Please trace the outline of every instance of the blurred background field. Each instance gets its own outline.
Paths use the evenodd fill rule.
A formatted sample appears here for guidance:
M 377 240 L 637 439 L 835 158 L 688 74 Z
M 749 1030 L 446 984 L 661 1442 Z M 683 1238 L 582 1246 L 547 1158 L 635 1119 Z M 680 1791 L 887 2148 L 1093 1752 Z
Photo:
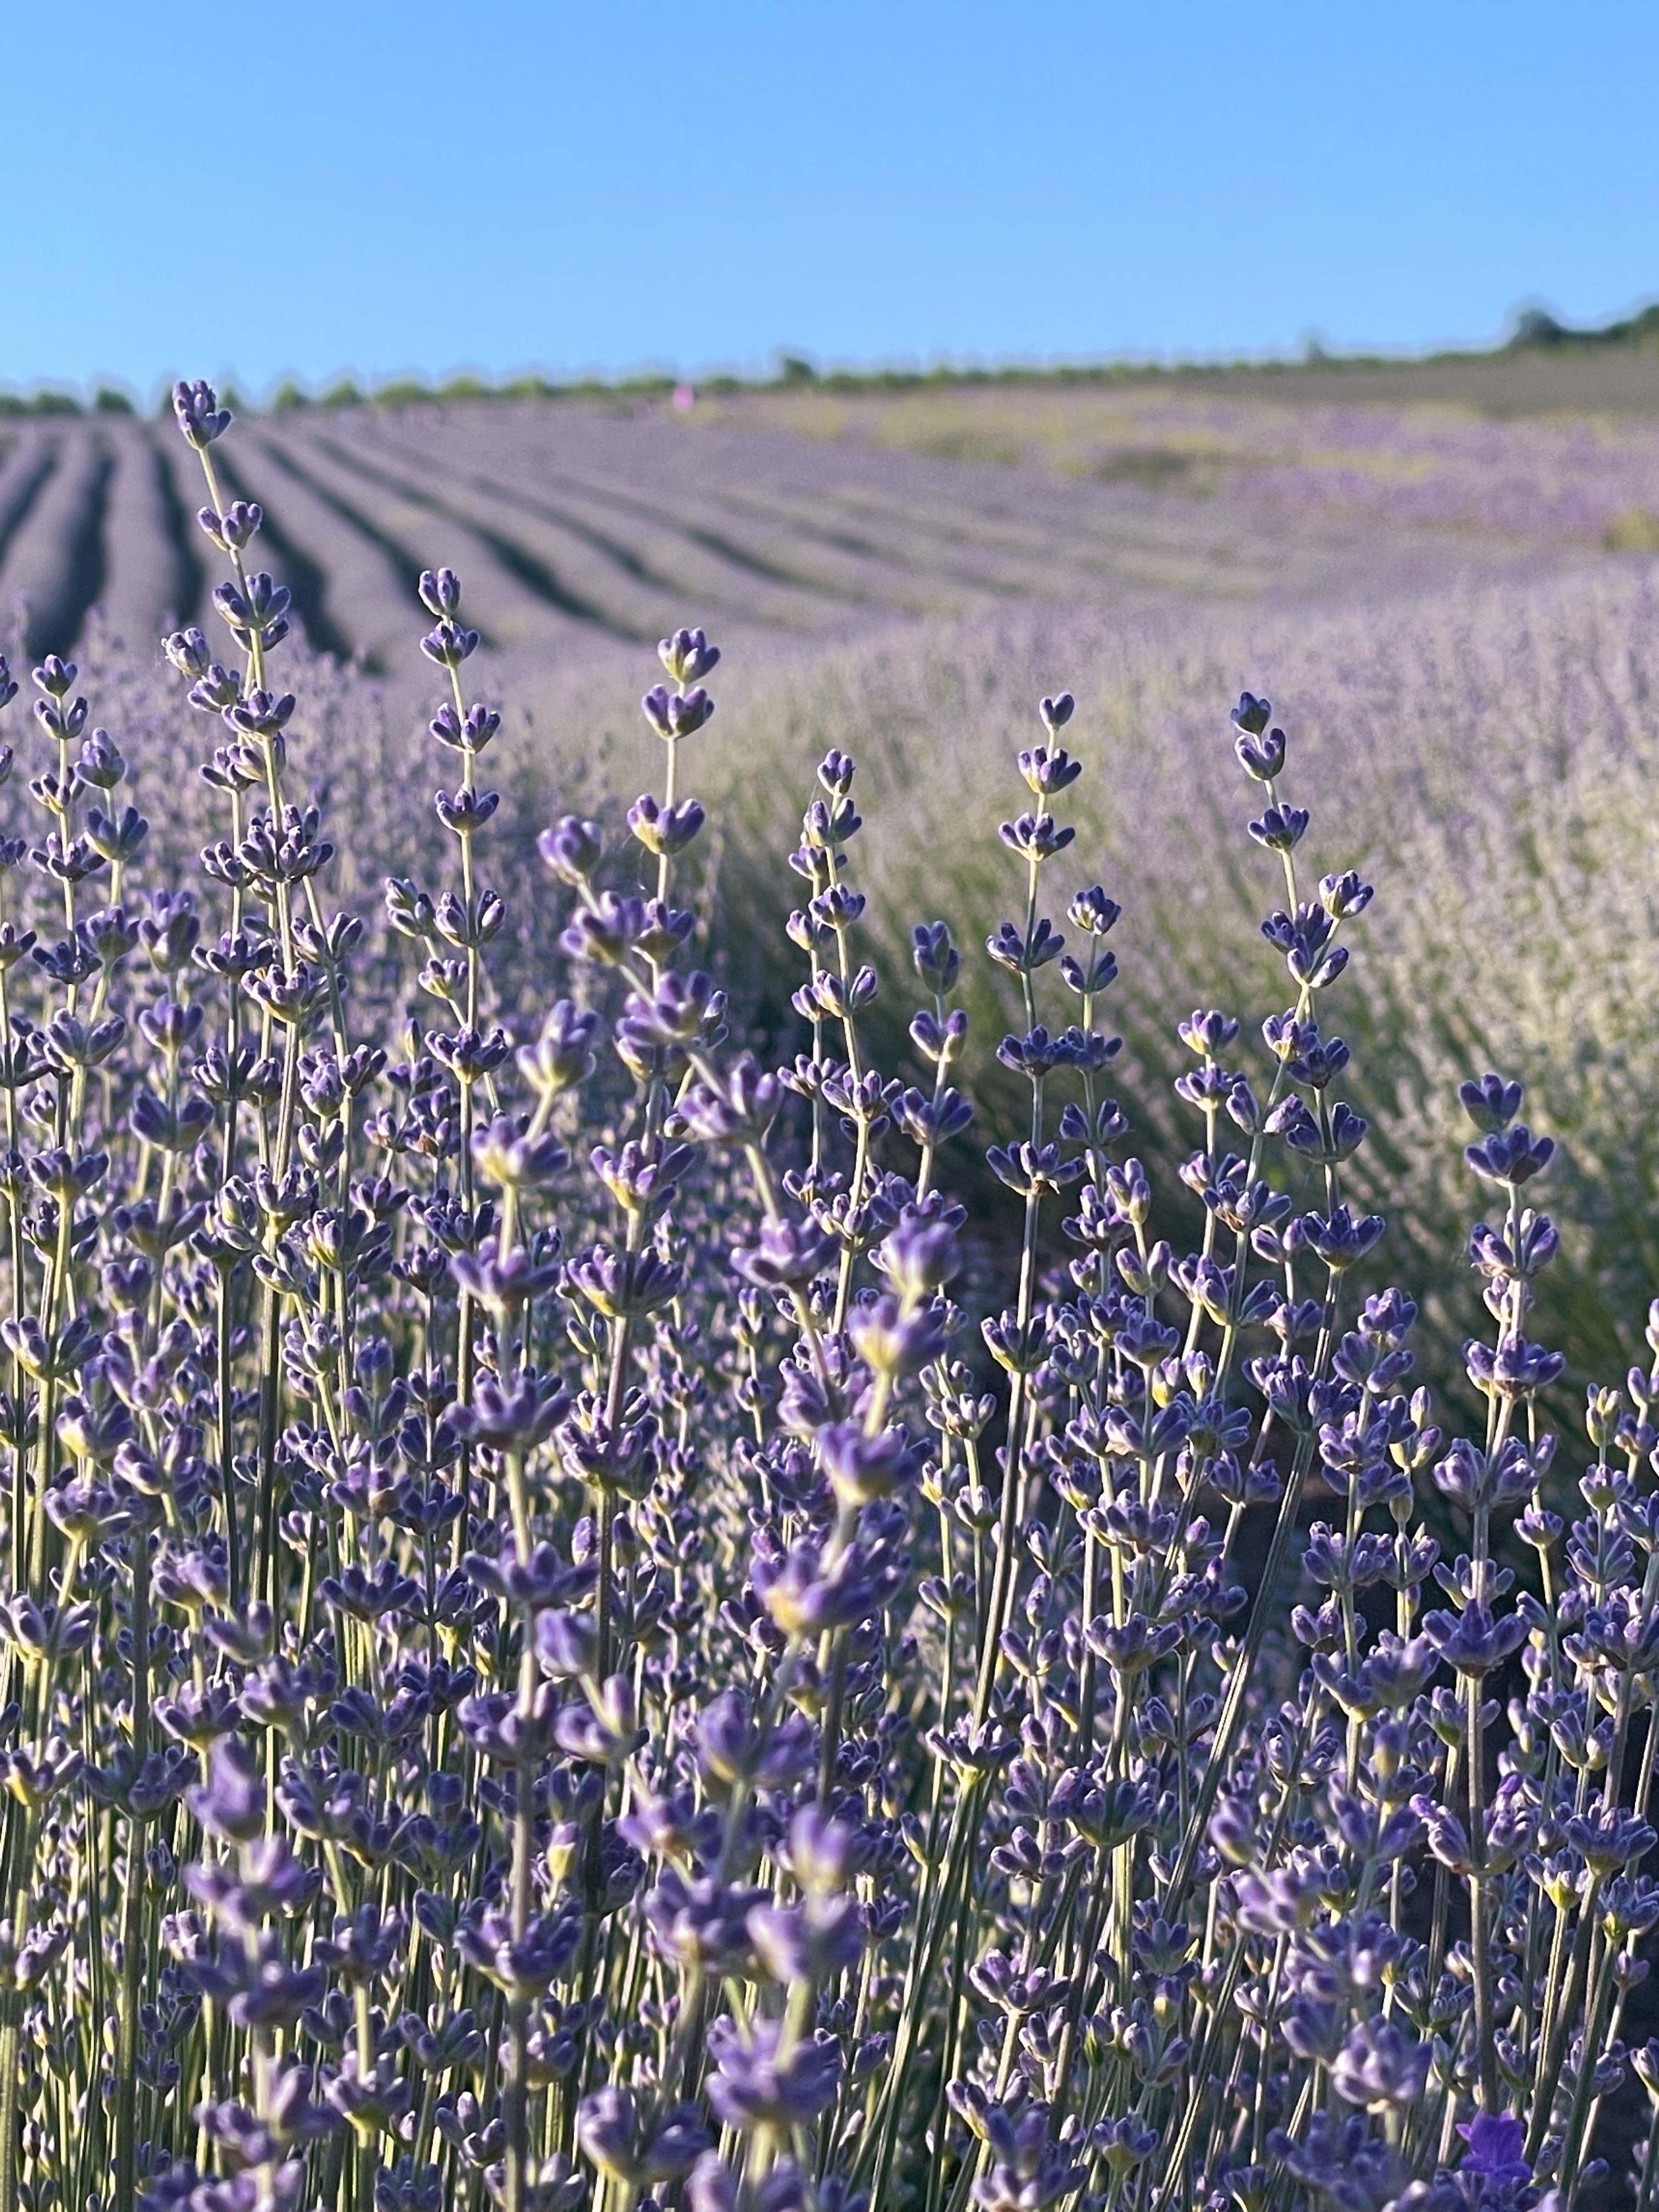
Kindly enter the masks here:
M 250 422 L 228 453 L 226 491 L 258 499 L 319 666 L 295 759 L 351 809 L 366 903 L 386 869 L 417 864 L 429 832 L 411 763 L 426 691 L 412 580 L 423 565 L 455 564 L 491 650 L 481 681 L 508 711 L 494 775 L 520 804 L 500 866 L 533 868 L 529 834 L 557 811 L 625 803 L 655 767 L 636 702 L 670 625 L 699 622 L 725 645 L 720 714 L 696 756 L 693 787 L 719 810 L 713 864 L 742 886 L 743 931 L 714 947 L 747 1019 L 787 1043 L 797 963 L 781 931 L 795 887 L 782 862 L 817 756 L 832 743 L 857 755 L 869 834 L 860 856 L 896 1052 L 903 1049 L 909 923 L 942 915 L 971 947 L 1012 908 L 1016 876 L 994 834 L 1019 795 L 1010 753 L 1036 734 L 1035 697 L 1065 684 L 1079 696 L 1077 883 L 1100 879 L 1123 906 L 1115 1015 L 1127 1041 L 1120 1086 L 1142 1147 L 1173 1166 L 1199 1131 L 1170 1092 L 1179 1013 L 1212 1002 L 1244 1018 L 1240 1066 L 1261 1076 L 1260 1019 L 1279 1006 L 1259 918 L 1281 895 L 1276 864 L 1244 836 L 1249 796 L 1229 753 L 1225 712 L 1243 685 L 1268 691 L 1293 740 L 1287 793 L 1314 808 L 1311 868 L 1356 866 L 1378 887 L 1345 999 L 1356 1063 L 1347 1091 L 1378 1131 L 1359 1161 L 1395 1220 L 1387 1271 L 1426 1285 L 1446 1353 L 1477 1319 L 1462 1242 L 1474 1191 L 1461 1165 L 1455 1081 L 1487 1063 L 1521 1076 L 1566 1164 L 1550 1195 L 1569 1237 L 1539 1328 L 1570 1352 L 1573 1381 L 1622 1366 L 1659 1282 L 1659 1249 L 1642 1228 L 1659 1195 L 1659 957 L 1651 853 L 1659 745 L 1659 352 L 1529 346 L 1465 362 L 1050 379 L 817 381 L 702 392 L 689 409 L 664 392 L 298 407 Z M 183 862 L 208 829 L 191 781 L 204 741 L 159 662 L 163 627 L 205 617 L 188 461 L 170 425 L 110 414 L 13 419 L 0 461 L 0 612 L 27 652 L 75 648 L 102 674 L 100 701 Z M 988 1067 L 1002 1017 L 987 963 L 975 962 L 978 1056 Z
M 595 390 L 583 396 L 434 398 L 396 386 L 374 404 L 290 406 L 260 418 L 240 443 L 226 485 L 268 506 L 314 644 L 394 672 L 412 580 L 444 545 L 471 565 L 493 646 L 563 661 L 651 640 L 689 604 L 732 639 L 843 638 L 890 622 L 1045 604 L 1127 611 L 1157 603 L 1324 602 L 1659 549 L 1659 346 L 1521 346 L 1441 362 L 1137 374 L 818 379 L 801 363 L 772 386 Z M 148 647 L 163 619 L 199 615 L 205 574 L 191 520 L 200 488 L 170 426 L 113 410 L 86 416 L 32 411 L 0 422 L 0 605 L 24 605 L 30 649 L 69 649 L 94 606 L 117 632 Z

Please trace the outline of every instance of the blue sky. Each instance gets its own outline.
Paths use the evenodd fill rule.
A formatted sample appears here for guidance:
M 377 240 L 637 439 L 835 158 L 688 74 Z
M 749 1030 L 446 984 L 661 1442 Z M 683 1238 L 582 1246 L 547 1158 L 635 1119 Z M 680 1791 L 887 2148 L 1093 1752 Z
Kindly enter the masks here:
M 708 0 L 698 9 L 642 0 L 289 1 L 281 9 L 167 9 L 86 0 L 12 11 L 4 38 L 12 123 L 0 224 L 0 382 L 122 380 L 146 398 L 170 374 L 228 374 L 255 393 L 291 372 L 307 381 L 477 370 L 764 369 L 781 348 L 833 364 L 1242 353 L 1489 340 L 1528 298 L 1571 318 L 1600 318 L 1659 292 L 1659 10 L 1647 5 L 1259 0 L 1257 4 L 972 0 Z

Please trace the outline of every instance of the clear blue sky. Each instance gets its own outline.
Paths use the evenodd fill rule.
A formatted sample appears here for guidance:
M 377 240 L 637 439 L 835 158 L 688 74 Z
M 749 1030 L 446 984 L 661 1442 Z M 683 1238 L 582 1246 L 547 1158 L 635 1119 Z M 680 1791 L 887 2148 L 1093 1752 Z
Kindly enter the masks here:
M 3 41 L 9 125 L 0 218 L 0 381 L 122 380 L 147 398 L 164 375 L 228 373 L 255 392 L 281 378 L 511 370 L 763 369 L 781 347 L 835 363 L 1286 350 L 1316 333 L 1332 348 L 1490 339 L 1526 298 L 1589 319 L 1659 292 L 1659 9 L 1646 4 L 1325 0 L 707 0 L 699 7 L 636 0 L 291 0 L 275 9 L 62 3 L 9 10 Z

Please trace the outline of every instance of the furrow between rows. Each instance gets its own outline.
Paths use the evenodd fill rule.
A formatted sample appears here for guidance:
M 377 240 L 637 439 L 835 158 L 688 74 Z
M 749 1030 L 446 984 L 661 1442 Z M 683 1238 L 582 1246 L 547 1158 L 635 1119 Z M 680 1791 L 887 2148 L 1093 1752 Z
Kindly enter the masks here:
M 513 495 L 511 487 L 494 485 L 466 470 L 440 444 L 418 445 L 398 435 L 395 427 L 372 421 L 342 447 L 356 465 L 400 495 L 427 502 L 440 515 L 485 538 L 500 557 L 553 601 L 617 637 L 635 643 L 654 640 L 676 618 L 673 589 L 617 548 Z
M 508 428 L 446 423 L 422 439 L 417 425 L 393 418 L 380 434 L 406 461 L 441 468 L 448 480 L 511 512 L 513 530 L 521 529 L 523 518 L 541 521 L 590 546 L 628 576 L 660 593 L 661 622 L 730 617 L 768 629 L 817 629 L 839 603 L 759 560 L 690 519 L 671 515 L 639 484 L 592 486 L 575 476 L 538 465 L 538 457 L 523 453 Z
M 65 431 L 55 469 L 28 506 L 6 549 L 0 571 L 0 605 L 24 608 L 23 644 L 31 658 L 70 650 L 86 612 L 100 593 L 104 558 L 100 526 L 105 491 L 112 463 L 104 440 L 86 428 Z
M 272 550 L 271 563 L 294 593 L 296 609 L 312 645 L 349 657 L 355 652 L 373 669 L 390 667 L 405 652 L 422 617 L 412 574 L 387 549 L 322 496 L 292 466 L 281 443 L 252 435 L 243 440 L 228 471 L 240 495 L 258 501 L 268 517 L 264 533 Z
M 441 513 L 428 501 L 409 497 L 353 460 L 348 451 L 320 434 L 299 432 L 284 440 L 283 451 L 290 466 L 316 493 L 378 538 L 403 563 L 412 581 L 422 568 L 451 564 L 465 572 L 471 618 L 490 641 L 510 648 L 569 643 L 592 625 L 591 617 L 553 602 L 529 581 L 483 534 Z
M 0 563 L 57 463 L 57 441 L 39 434 L 21 437 L 0 464 Z
M 176 493 L 152 434 L 143 424 L 134 422 L 111 428 L 112 469 L 103 513 L 104 582 L 100 607 L 112 634 L 137 650 L 152 649 L 167 629 L 194 617 L 201 593 L 202 571 L 189 541 Z
M 751 593 L 757 582 L 781 589 L 812 616 L 809 627 L 846 617 L 848 613 L 892 605 L 886 594 L 845 562 L 825 562 L 819 550 L 780 532 L 757 532 L 722 515 L 706 483 L 685 483 L 656 471 L 659 452 L 649 440 L 637 452 L 615 451 L 607 441 L 587 434 L 607 428 L 578 416 L 552 428 L 531 422 L 520 431 L 506 422 L 492 426 L 496 452 L 519 478 L 561 497 L 576 495 L 604 512 L 634 517 L 677 532 L 745 580 Z

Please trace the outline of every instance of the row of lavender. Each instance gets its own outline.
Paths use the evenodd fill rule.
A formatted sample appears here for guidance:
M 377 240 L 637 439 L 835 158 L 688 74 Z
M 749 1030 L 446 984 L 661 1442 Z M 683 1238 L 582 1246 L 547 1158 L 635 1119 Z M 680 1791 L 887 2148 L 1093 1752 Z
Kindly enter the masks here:
M 1022 1011 L 996 1054 L 1028 1097 L 1028 1132 L 988 1154 L 1020 1223 L 1005 1253 L 948 1194 L 972 1140 L 961 956 L 942 923 L 915 931 L 914 1085 L 874 1059 L 851 758 L 823 758 L 796 847 L 799 1054 L 774 1068 L 733 1048 L 723 994 L 690 959 L 702 807 L 683 792 L 680 753 L 709 723 L 714 647 L 677 631 L 645 708 L 665 768 L 616 837 L 568 815 L 543 835 L 568 972 L 527 1024 L 493 978 L 513 929 L 487 866 L 497 799 L 479 776 L 500 721 L 461 681 L 477 644 L 451 571 L 427 574 L 446 874 L 391 879 L 380 921 L 335 902 L 331 826 L 293 796 L 295 703 L 272 680 L 288 594 L 249 559 L 264 518 L 223 492 L 224 412 L 199 385 L 177 407 L 204 471 L 231 668 L 193 631 L 167 647 L 217 742 L 203 772 L 223 812 L 197 886 L 145 883 L 148 824 L 123 795 L 127 765 L 56 659 L 34 672 L 43 763 L 4 860 L 0 1054 L 6 1125 L 4 1978 L 0 1992 L 0 2203 L 253 2207 L 851 2208 L 1515 2207 L 1606 2201 L 1597 2128 L 1632 2067 L 1623 2033 L 1659 1891 L 1646 1876 L 1659 1634 L 1659 1516 L 1646 1473 L 1659 1365 L 1590 1401 L 1591 1462 L 1571 1530 L 1541 1500 L 1555 1448 L 1536 1411 L 1560 1364 L 1527 1329 L 1556 1232 L 1528 1201 L 1552 1154 L 1496 1075 L 1466 1085 L 1473 1167 L 1497 1207 L 1472 1240 L 1491 1325 L 1467 1352 L 1485 1429 L 1443 1436 L 1413 1373 L 1413 1301 L 1350 1288 L 1385 1231 L 1349 1199 L 1366 1125 L 1340 1097 L 1348 1054 L 1328 1013 L 1371 891 L 1351 872 L 1306 878 L 1282 732 L 1248 693 L 1233 720 L 1285 900 L 1263 926 L 1290 978 L 1254 1083 L 1237 1015 L 1200 1010 L 1182 1024 L 1202 1238 L 1173 1251 L 1107 1077 L 1116 905 L 1099 887 L 1054 896 L 1074 839 L 1053 809 L 1079 777 L 1059 694 L 1018 763 L 1030 802 L 1000 830 L 1020 901 L 987 948 Z M 1468 1547 L 1444 1557 L 1420 1518 L 1435 1498 Z M 1638 2155 L 1652 2197 L 1659 2119 Z
M 787 434 L 815 428 L 810 418 L 736 409 L 693 427 L 646 409 L 623 421 L 586 405 L 480 404 L 441 410 L 368 408 L 265 419 L 240 441 L 226 489 L 277 511 L 297 615 L 314 646 L 398 667 L 410 588 L 441 544 L 464 561 L 494 644 L 603 652 L 655 636 L 687 596 L 746 634 L 836 632 L 896 615 L 985 613 L 1015 602 L 1062 604 L 1269 590 L 1328 597 L 1337 577 L 1375 579 L 1388 564 L 1437 573 L 1459 559 L 1488 563 L 1525 544 L 1560 552 L 1602 540 L 1650 549 L 1659 503 L 1659 443 L 1645 423 L 1484 423 L 1406 410 L 1268 409 L 1127 392 L 1109 407 L 1084 393 L 1050 398 L 1035 425 L 1060 472 L 947 459 L 976 419 L 931 433 L 923 402 L 897 404 L 867 439 Z M 90 606 L 132 644 L 198 612 L 209 580 L 187 522 L 194 501 L 186 462 L 151 425 L 112 418 L 22 426 L 0 459 L 0 607 L 27 602 L 32 651 L 70 648 Z M 1252 516 L 1287 510 L 1300 518 L 1297 537 L 1259 542 Z
M 1083 599 L 1127 580 L 1153 582 L 1206 520 L 1178 510 L 1162 526 L 1133 514 L 1136 496 L 1085 485 L 1063 488 L 975 469 L 825 451 L 795 439 L 688 431 L 655 421 L 611 422 L 583 407 L 473 406 L 435 415 L 366 410 L 319 422 L 290 418 L 254 424 L 228 468 L 225 489 L 270 507 L 295 566 L 295 614 L 314 644 L 393 669 L 401 663 L 411 583 L 441 544 L 464 559 L 493 644 L 536 652 L 610 649 L 654 637 L 686 596 L 752 632 L 812 633 L 895 615 L 987 611 L 1000 599 Z M 191 619 L 209 581 L 186 529 L 191 496 L 185 462 L 143 423 L 32 427 L 0 461 L 0 605 L 27 601 L 33 647 L 69 644 L 91 604 L 131 642 L 153 638 L 165 615 Z

